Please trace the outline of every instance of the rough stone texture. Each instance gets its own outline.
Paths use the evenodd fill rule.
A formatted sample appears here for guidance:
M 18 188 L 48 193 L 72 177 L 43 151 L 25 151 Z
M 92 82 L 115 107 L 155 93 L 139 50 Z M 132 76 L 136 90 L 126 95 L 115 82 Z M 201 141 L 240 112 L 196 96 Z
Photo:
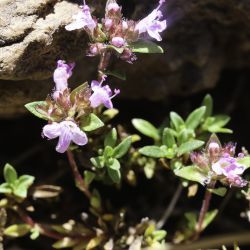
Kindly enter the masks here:
M 220 77 L 221 70 L 230 69 L 249 68 L 250 64 L 250 0 L 245 0 L 168 0 L 165 11 L 168 22 L 168 29 L 162 44 L 167 53 L 161 55 L 140 55 L 138 60 L 134 65 L 130 65 L 116 61 L 112 64 L 113 68 L 122 68 L 127 74 L 127 82 L 119 85 L 119 81 L 114 80 L 115 85 L 121 88 L 123 97 L 136 98 L 145 98 L 153 100 L 161 100 L 170 96 L 185 95 L 214 87 Z M 84 52 L 87 41 L 84 32 L 67 32 L 63 27 L 71 21 L 72 14 L 77 13 L 78 7 L 73 1 L 39 0 L 0 0 L 0 80 L 0 105 L 0 116 L 11 116 L 25 112 L 23 104 L 29 101 L 43 98 L 53 86 L 51 76 L 57 59 L 73 60 L 78 63 L 72 82 L 80 82 L 94 78 L 97 59 L 84 57 Z M 133 11 L 136 18 L 142 17 L 153 8 L 154 2 L 147 0 L 124 2 L 124 11 L 128 15 Z M 95 2 L 101 7 L 105 4 L 100 0 Z

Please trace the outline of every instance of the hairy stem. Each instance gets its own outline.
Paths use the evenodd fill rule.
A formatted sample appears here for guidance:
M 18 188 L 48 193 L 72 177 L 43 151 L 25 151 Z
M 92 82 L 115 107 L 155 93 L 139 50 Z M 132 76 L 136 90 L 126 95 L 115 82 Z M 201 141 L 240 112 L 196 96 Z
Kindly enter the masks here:
M 24 222 L 30 226 L 31 228 L 38 227 L 40 234 L 41 234 L 50 238 L 54 239 L 59 240 L 63 238 L 64 237 L 60 235 L 47 229 L 44 225 L 37 223 L 24 211 L 19 207 L 16 209 L 15 210 L 23 222 Z
M 111 54 L 109 51 L 105 51 L 101 54 L 100 59 L 100 61 L 98 67 L 98 79 L 100 82 L 104 74 L 104 72 L 107 68 L 109 64 L 110 60 Z
M 212 193 L 210 191 L 206 190 L 202 204 L 202 206 L 199 215 L 198 222 L 196 227 L 196 231 L 195 234 L 194 239 L 198 239 L 203 229 L 204 228 L 202 228 L 205 217 L 206 214 L 209 208 L 210 203 L 212 195 Z M 210 187 L 208 187 L 213 189 L 215 185 L 215 183 L 211 183 Z
M 156 226 L 159 229 L 161 229 L 166 223 L 168 219 L 171 215 L 181 194 L 183 188 L 181 183 L 180 183 L 177 188 L 168 206 L 160 220 L 158 222 Z
M 67 155 L 72 172 L 73 173 L 76 185 L 86 196 L 86 197 L 90 199 L 91 198 L 91 194 L 86 185 L 80 173 L 79 172 L 73 153 L 69 150 L 67 150 Z

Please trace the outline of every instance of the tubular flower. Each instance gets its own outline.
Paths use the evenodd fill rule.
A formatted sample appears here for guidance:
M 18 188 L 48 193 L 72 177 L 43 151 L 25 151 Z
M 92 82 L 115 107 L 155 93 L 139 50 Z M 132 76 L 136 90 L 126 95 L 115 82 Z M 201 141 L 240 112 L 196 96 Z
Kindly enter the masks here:
M 104 76 L 101 82 L 99 82 L 94 80 L 91 84 L 91 88 L 93 91 L 93 93 L 89 99 L 91 103 L 91 107 L 94 108 L 95 108 L 102 104 L 108 109 L 113 108 L 113 104 L 111 100 L 113 98 L 120 93 L 120 90 L 116 89 L 115 88 L 114 93 L 116 94 L 112 95 L 112 91 L 109 86 L 110 85 L 106 85 L 102 86 L 102 84 L 105 79 L 105 77 Z
M 56 147 L 56 151 L 60 153 L 64 153 L 68 148 L 70 145 L 71 141 L 80 146 L 87 144 L 88 140 L 87 135 L 82 131 L 80 129 L 77 125 L 77 124 L 71 121 L 63 121 L 59 123 L 55 122 L 44 126 L 43 131 L 43 135 L 47 137 L 49 139 L 53 139 L 59 137 L 59 139 L 58 143 Z
M 243 165 L 238 163 L 237 160 L 237 159 L 241 157 L 241 155 L 237 158 L 231 157 L 230 155 L 226 154 L 219 159 L 219 160 L 213 164 L 212 165 L 212 170 L 218 175 L 219 175 L 223 176 L 227 178 L 230 185 L 242 187 L 246 185 L 247 183 L 248 182 L 244 180 L 239 176 L 245 171 L 246 167 Z
M 89 6 L 84 3 L 84 4 L 82 7 L 82 11 L 77 14 L 73 16 L 74 21 L 65 27 L 66 30 L 70 31 L 83 28 L 88 29 L 92 34 L 97 25 L 96 21 L 93 18 L 91 14 Z
M 163 16 L 161 11 L 159 10 L 162 5 L 165 1 L 160 0 L 159 4 L 156 9 L 155 9 L 146 17 L 140 21 L 139 22 L 136 26 L 135 28 L 139 33 L 140 34 L 147 32 L 149 36 L 150 36 L 158 41 L 161 41 L 162 39 L 159 33 L 165 30 L 167 26 L 166 20 L 164 20 L 160 21 L 160 20 L 162 17 Z
M 68 88 L 68 78 L 70 78 L 72 74 L 72 71 L 75 65 L 75 63 L 66 64 L 65 61 L 61 60 L 58 60 L 57 63 L 57 67 L 54 72 L 53 77 L 55 84 L 55 91 L 53 94 L 53 98 L 56 99 L 58 98 L 60 93 L 61 93 L 66 89 Z
M 238 154 L 238 157 L 235 157 L 235 151 L 236 147 L 234 143 L 229 143 L 222 147 L 217 137 L 214 134 L 209 141 L 206 148 L 204 152 L 198 153 L 195 152 L 191 154 L 191 161 L 203 171 L 207 172 L 207 175 L 211 177 L 211 179 L 215 181 L 218 180 L 225 184 L 230 186 L 243 187 L 249 183 L 241 177 L 241 176 L 248 166 L 244 165 L 244 161 L 245 155 L 242 153 Z
M 125 40 L 121 37 L 116 37 L 112 38 L 112 42 L 111 40 L 112 45 L 113 45 L 119 48 L 124 46 L 125 44 Z

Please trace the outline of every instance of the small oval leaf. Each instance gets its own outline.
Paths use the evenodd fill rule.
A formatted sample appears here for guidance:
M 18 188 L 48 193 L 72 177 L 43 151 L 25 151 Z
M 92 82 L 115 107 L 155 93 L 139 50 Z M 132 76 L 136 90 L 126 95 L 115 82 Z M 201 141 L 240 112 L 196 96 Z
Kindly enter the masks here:
M 154 139 L 155 140 L 159 140 L 160 138 L 160 136 L 158 130 L 154 125 L 147 121 L 143 119 L 140 119 L 136 118 L 131 120 L 133 125 L 138 131 L 147 136 Z
M 186 153 L 188 153 L 196 149 L 202 147 L 200 146 L 204 145 L 204 142 L 199 140 L 191 140 L 189 141 L 184 143 L 180 145 L 180 146 L 177 151 L 177 155 L 180 156 Z

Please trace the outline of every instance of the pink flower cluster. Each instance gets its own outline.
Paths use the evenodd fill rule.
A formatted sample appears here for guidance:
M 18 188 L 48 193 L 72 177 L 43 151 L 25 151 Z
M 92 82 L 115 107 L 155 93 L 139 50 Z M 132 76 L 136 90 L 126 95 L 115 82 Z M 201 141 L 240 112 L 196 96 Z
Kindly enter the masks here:
M 235 155 L 235 150 L 236 148 L 234 144 L 230 143 L 226 144 L 223 148 L 220 143 L 212 139 L 208 144 L 205 152 L 201 153 L 191 153 L 191 159 L 195 165 L 199 166 L 203 170 L 208 170 L 210 177 L 214 180 L 220 180 L 221 182 L 230 186 L 243 187 L 249 183 L 241 177 L 241 176 L 248 166 L 243 165 L 240 160 L 244 158 L 244 154 L 240 152 L 236 158 Z
M 128 20 L 123 17 L 121 12 L 122 8 L 117 4 L 115 0 L 108 0 L 106 5 L 105 14 L 105 18 L 103 18 L 99 24 L 97 18 L 91 15 L 90 8 L 85 2 L 81 8 L 82 10 L 77 14 L 73 16 L 73 22 L 64 27 L 69 31 L 80 29 L 84 29 L 90 36 L 92 43 L 91 42 L 88 55 L 93 56 L 100 54 L 106 49 L 110 49 L 110 45 L 123 50 L 120 50 L 120 58 L 128 62 L 133 62 L 136 58 L 129 45 L 141 39 L 147 39 L 148 36 L 158 41 L 162 40 L 160 33 L 166 29 L 167 25 L 166 20 L 160 20 L 164 17 L 160 9 L 165 1 L 166 0 L 160 0 L 158 6 L 146 17 L 139 21 Z
M 72 140 L 76 144 L 81 146 L 87 144 L 88 140 L 86 133 L 81 130 L 78 126 L 77 122 L 71 117 L 68 117 L 60 122 L 53 122 L 44 126 L 43 131 L 43 135 L 49 139 L 53 139 L 59 136 L 59 140 L 55 150 L 60 153 L 64 153 L 68 148 Z M 120 90 L 115 89 L 114 92 L 114 96 L 108 84 L 103 86 L 102 85 L 106 78 L 105 75 L 101 81 L 101 82 L 96 81 L 92 81 L 91 88 L 93 92 L 89 98 L 91 108 L 96 108 L 101 105 L 103 105 L 107 108 L 113 108 L 113 104 L 111 100 L 118 94 L 120 93 Z M 74 63 L 70 64 L 66 64 L 64 61 L 60 60 L 57 63 L 57 67 L 54 72 L 53 76 L 55 84 L 55 90 L 52 95 L 54 100 L 59 103 L 64 97 L 64 91 L 68 89 L 68 78 L 72 75 L 72 71 L 75 65 Z

